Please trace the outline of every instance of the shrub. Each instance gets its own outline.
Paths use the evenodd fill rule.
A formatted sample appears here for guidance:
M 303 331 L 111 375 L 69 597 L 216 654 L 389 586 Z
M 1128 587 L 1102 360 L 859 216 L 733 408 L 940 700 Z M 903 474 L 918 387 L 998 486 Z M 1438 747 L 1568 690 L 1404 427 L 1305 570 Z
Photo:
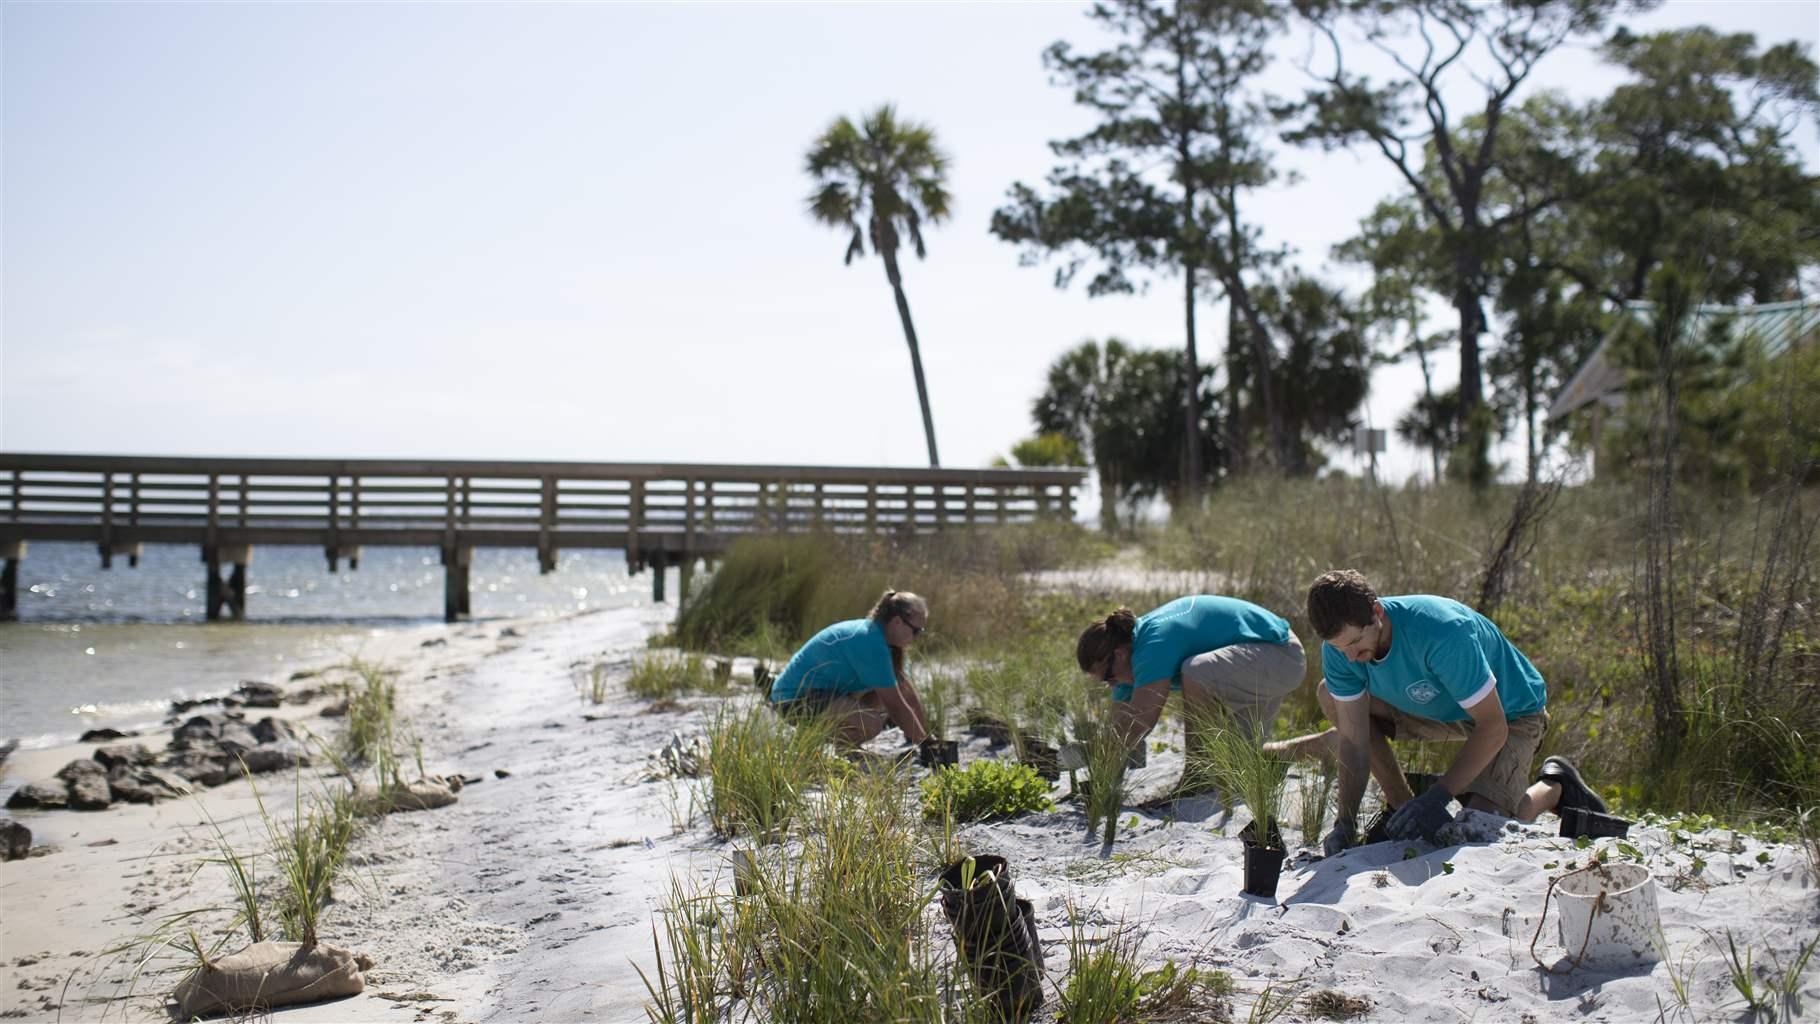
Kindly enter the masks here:
M 982 759 L 973 762 L 963 769 L 938 771 L 922 782 L 922 806 L 927 817 L 939 819 L 946 811 L 957 821 L 972 821 L 1011 816 L 1028 811 L 1045 811 L 1053 809 L 1048 785 L 1031 767 L 994 759 Z

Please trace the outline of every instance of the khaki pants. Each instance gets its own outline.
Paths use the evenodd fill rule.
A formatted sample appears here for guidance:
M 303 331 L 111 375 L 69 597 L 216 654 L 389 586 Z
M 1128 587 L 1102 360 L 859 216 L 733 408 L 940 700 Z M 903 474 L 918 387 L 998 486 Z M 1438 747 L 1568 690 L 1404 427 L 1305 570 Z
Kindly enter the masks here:
M 1305 672 L 1305 653 L 1299 640 L 1292 631 L 1286 644 L 1252 643 L 1232 645 L 1186 659 L 1181 665 L 1185 701 L 1213 699 L 1226 708 L 1243 729 L 1257 741 L 1265 740 L 1284 698 L 1302 682 Z
M 1456 796 L 1463 802 L 1468 795 L 1477 794 L 1492 802 L 1507 816 L 1514 816 L 1524 794 L 1532 780 L 1531 767 L 1550 720 L 1545 708 L 1532 714 L 1508 721 L 1508 739 L 1486 768 Z M 1374 699 L 1371 718 L 1372 728 L 1390 739 L 1448 742 L 1462 742 L 1471 735 L 1475 724 L 1471 719 L 1445 722 L 1414 716 Z M 1390 711 L 1389 718 L 1381 716 L 1382 711 Z

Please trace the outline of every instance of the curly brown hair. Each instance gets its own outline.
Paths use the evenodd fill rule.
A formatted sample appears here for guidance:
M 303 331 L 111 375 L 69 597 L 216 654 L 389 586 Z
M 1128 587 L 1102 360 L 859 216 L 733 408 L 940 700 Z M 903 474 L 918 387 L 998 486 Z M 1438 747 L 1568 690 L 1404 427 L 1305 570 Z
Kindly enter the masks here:
M 1366 627 L 1374 621 L 1373 605 L 1379 600 L 1377 593 L 1362 574 L 1353 569 L 1331 570 L 1319 576 L 1310 587 L 1307 600 L 1307 611 L 1311 625 L 1323 640 L 1330 640 L 1347 626 Z

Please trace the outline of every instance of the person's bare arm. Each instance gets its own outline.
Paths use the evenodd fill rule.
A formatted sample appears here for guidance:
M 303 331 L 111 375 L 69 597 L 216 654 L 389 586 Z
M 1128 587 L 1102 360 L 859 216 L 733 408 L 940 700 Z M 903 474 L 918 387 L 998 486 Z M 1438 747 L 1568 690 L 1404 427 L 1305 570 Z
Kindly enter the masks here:
M 893 724 L 897 725 L 911 743 L 919 743 L 929 737 L 920 708 L 920 703 L 912 704 L 917 697 L 913 688 L 906 689 L 907 683 L 900 682 L 898 687 L 884 687 L 877 690 L 879 704 Z
M 1334 699 L 1335 724 L 1338 734 L 1338 794 L 1337 817 L 1349 821 L 1355 821 L 1369 775 L 1369 697 L 1362 694 L 1355 700 Z
M 1132 748 L 1155 726 L 1166 703 L 1170 692 L 1168 680 L 1161 680 L 1156 682 L 1135 687 L 1130 702 L 1114 702 L 1114 727 L 1120 739 L 1127 748 Z
M 1456 796 L 1490 764 L 1504 746 L 1508 737 L 1508 727 L 1501 701 L 1494 688 L 1480 701 L 1465 709 L 1475 722 L 1470 736 L 1462 746 L 1451 767 L 1444 773 L 1439 781 L 1449 794 Z
M 926 737 L 934 735 L 929 728 L 929 719 L 926 711 L 920 699 L 920 695 L 906 673 L 901 673 L 897 675 L 898 683 L 897 690 L 903 697 L 907 705 L 914 711 L 917 721 L 921 726 Z

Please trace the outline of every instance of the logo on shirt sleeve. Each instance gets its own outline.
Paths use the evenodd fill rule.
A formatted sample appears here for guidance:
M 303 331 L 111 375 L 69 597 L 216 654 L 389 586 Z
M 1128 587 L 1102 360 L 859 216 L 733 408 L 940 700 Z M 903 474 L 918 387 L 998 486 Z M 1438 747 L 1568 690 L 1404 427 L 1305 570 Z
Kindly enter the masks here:
M 1410 684 L 1405 689 L 1406 695 L 1412 702 L 1425 705 L 1437 699 L 1440 695 L 1440 690 L 1433 682 L 1423 679 Z

